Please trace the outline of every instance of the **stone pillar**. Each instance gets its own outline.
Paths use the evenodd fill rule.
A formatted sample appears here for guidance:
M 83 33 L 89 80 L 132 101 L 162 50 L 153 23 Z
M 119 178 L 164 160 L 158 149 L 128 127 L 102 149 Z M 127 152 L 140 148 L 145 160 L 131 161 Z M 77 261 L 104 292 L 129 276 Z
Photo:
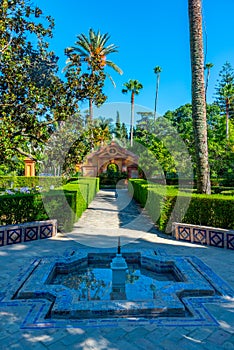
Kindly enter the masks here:
M 33 160 L 29 158 L 25 158 L 24 160 L 25 166 L 25 174 L 23 174 L 27 177 L 31 176 L 35 176 L 35 163 L 37 163 Z
M 125 300 L 126 298 L 126 292 L 125 288 L 126 282 L 126 271 L 128 268 L 127 264 L 125 260 L 120 252 L 120 244 L 118 247 L 118 253 L 115 258 L 114 257 L 111 263 L 112 277 L 112 283 L 111 300 Z

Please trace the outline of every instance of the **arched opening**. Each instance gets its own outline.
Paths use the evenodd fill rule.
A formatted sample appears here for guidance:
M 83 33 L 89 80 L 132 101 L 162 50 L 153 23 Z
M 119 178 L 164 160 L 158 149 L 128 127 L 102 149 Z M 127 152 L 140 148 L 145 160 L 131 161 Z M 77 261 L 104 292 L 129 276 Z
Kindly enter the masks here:
M 117 164 L 115 163 L 110 163 L 109 165 L 108 163 L 107 169 L 107 173 L 117 173 L 119 172 L 119 168 Z

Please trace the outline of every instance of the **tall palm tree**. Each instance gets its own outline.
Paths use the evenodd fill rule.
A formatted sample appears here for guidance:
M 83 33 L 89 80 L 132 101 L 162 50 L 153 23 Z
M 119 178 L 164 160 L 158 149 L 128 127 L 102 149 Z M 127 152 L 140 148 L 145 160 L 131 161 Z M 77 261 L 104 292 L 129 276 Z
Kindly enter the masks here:
M 206 70 L 207 70 L 206 80 L 205 89 L 205 94 L 207 100 L 207 92 L 209 81 L 210 75 L 210 71 L 213 66 L 214 66 L 213 63 L 206 63 L 205 67 L 203 68 Z
M 156 66 L 154 69 L 154 73 L 156 74 L 156 90 L 155 101 L 154 116 L 154 123 L 156 119 L 156 112 L 157 106 L 158 96 L 159 84 L 160 78 L 160 74 L 162 71 L 161 67 L 160 66 Z
M 122 70 L 113 62 L 107 59 L 107 56 L 112 53 L 118 52 L 117 46 L 113 44 L 107 45 L 107 43 L 110 38 L 109 33 L 101 34 L 100 29 L 96 32 L 91 28 L 89 31 L 89 36 L 82 34 L 78 35 L 77 38 L 78 39 L 75 43 L 76 46 L 70 47 L 66 49 L 66 52 L 70 54 L 70 58 L 66 62 L 68 66 L 73 65 L 75 58 L 77 61 L 77 57 L 79 57 L 79 62 L 84 62 L 88 64 L 88 68 L 91 72 L 91 76 L 105 69 L 105 67 L 110 67 L 120 74 L 123 74 Z M 93 100 L 90 96 L 89 101 L 90 119 L 94 118 L 93 117 L 93 113 L 92 106 Z M 109 77 L 115 87 L 115 84 L 112 78 L 106 71 L 105 74 Z
M 130 80 L 122 85 L 126 86 L 125 87 L 125 89 L 122 89 L 122 93 L 125 94 L 129 92 L 131 92 L 131 114 L 130 131 L 130 142 L 131 148 L 133 145 L 133 134 L 134 116 L 134 111 L 135 95 L 138 95 L 143 86 L 138 80 Z
M 207 131 L 206 112 L 205 84 L 204 81 L 204 55 L 203 48 L 202 25 L 202 19 L 201 0 L 188 0 L 190 36 L 190 50 L 191 58 L 192 80 L 192 102 L 193 124 L 196 153 L 197 177 L 197 189 L 198 193 L 202 193 L 211 194 L 210 175 L 208 159 Z

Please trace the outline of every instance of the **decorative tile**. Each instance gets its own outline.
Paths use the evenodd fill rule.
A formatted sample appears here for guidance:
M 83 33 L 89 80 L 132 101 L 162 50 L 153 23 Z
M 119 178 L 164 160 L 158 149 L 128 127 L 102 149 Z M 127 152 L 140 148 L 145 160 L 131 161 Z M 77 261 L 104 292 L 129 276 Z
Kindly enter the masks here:
M 226 298 L 227 294 L 232 299 L 234 295 L 233 289 L 229 285 L 213 272 L 213 270 L 196 257 L 188 256 L 190 257 L 167 256 L 169 260 L 174 262 L 189 278 L 188 287 L 190 292 L 180 296 L 176 293 L 176 289 L 169 289 L 166 293 L 166 302 L 172 302 L 171 298 L 174 293 L 178 296 L 174 299 L 175 305 L 182 302 L 189 312 L 183 317 L 178 313 L 173 316 L 159 314 L 154 317 L 147 318 L 137 314 L 131 317 L 102 317 L 97 317 L 88 319 L 76 318 L 74 304 L 72 302 L 67 302 L 67 290 L 64 296 L 65 299 L 61 298 L 61 306 L 66 311 L 66 307 L 70 305 L 71 318 L 67 318 L 67 313 L 60 314 L 58 318 L 49 311 L 53 309 L 54 300 L 48 298 L 46 291 L 48 285 L 44 283 L 45 268 L 49 272 L 55 263 L 61 262 L 71 264 L 70 258 L 52 257 L 46 257 L 35 259 L 30 264 L 24 265 L 20 273 L 10 283 L 0 299 L 0 307 L 8 308 L 12 311 L 13 307 L 22 309 L 23 306 L 25 310 L 24 322 L 21 325 L 21 329 L 41 329 L 75 327 L 116 327 L 134 326 L 143 327 L 149 325 L 153 325 L 159 327 L 211 327 L 219 327 L 219 323 L 211 313 L 205 308 L 207 303 L 223 304 L 231 302 Z M 31 291 L 26 286 L 29 280 L 36 272 L 35 281 L 41 281 L 44 290 L 36 289 L 34 294 L 26 294 Z M 186 287 L 187 282 L 179 282 L 178 288 Z M 165 257 L 155 257 L 155 259 L 164 263 Z M 20 290 L 26 287 L 24 296 L 19 294 Z M 56 296 L 55 305 L 59 297 L 59 290 Z M 191 294 L 191 286 L 194 285 L 194 289 Z M 201 293 L 196 293 L 197 289 L 201 289 Z M 74 294 L 72 294 L 71 300 L 73 300 Z M 204 289 L 206 284 L 206 292 Z
M 225 233 L 224 232 L 210 231 L 209 232 L 209 244 L 212 246 L 223 248 L 224 248 L 224 237 Z
M 36 227 L 31 227 L 25 228 L 24 242 L 25 241 L 30 241 L 37 240 L 38 238 L 38 227 L 34 226 Z
M 227 249 L 229 249 L 234 250 L 234 233 L 228 233 L 227 236 Z
M 191 236 L 190 227 L 179 226 L 178 229 L 178 237 L 179 235 L 178 239 L 181 240 L 187 241 L 191 241 Z
M 5 234 L 4 236 L 4 231 L 0 231 L 0 246 L 3 246 L 4 244 L 4 240 Z
M 53 233 L 53 225 L 51 224 L 47 225 L 40 226 L 40 239 L 44 239 L 47 238 L 52 237 Z
M 11 229 L 7 230 L 7 245 L 19 243 L 21 243 L 22 239 L 22 228 L 19 228 L 15 229 Z
M 204 229 L 194 228 L 193 231 L 193 241 L 194 243 L 207 244 L 206 234 L 206 230 Z

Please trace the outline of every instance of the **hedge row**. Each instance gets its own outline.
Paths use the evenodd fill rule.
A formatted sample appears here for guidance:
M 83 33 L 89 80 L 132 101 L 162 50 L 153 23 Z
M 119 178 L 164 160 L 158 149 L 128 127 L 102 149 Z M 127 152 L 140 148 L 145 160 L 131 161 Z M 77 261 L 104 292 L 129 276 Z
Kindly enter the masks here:
M 35 176 L 31 177 L 19 176 L 0 176 L 0 188 L 4 189 L 15 188 L 27 187 L 32 188 L 38 186 L 42 186 L 44 190 L 49 190 L 51 186 L 58 187 L 65 183 L 66 180 L 61 177 L 46 176 L 42 177 Z
M 81 216 L 83 212 L 87 207 L 88 205 L 94 198 L 99 189 L 99 178 L 79 178 L 81 179 L 72 181 L 65 185 L 63 187 L 64 192 L 68 194 L 73 194 L 75 197 L 75 209 L 76 219 L 77 219 Z
M 190 194 L 187 192 L 180 192 L 175 188 L 167 187 L 148 183 L 143 180 L 130 180 L 129 190 L 137 201 L 146 209 L 153 220 L 161 231 L 169 233 L 171 232 L 171 223 L 174 221 L 198 225 L 202 225 L 227 229 L 234 229 L 234 196 L 220 195 L 206 195 Z M 188 203 L 188 207 L 186 207 L 186 203 Z
M 213 178 L 211 179 L 211 183 L 212 187 L 215 186 L 219 186 L 223 187 L 228 186 L 234 186 L 234 177 L 231 177 L 227 178 L 222 178 L 216 179 L 218 178 Z M 166 178 L 166 183 L 167 185 L 171 185 L 173 186 L 178 185 L 178 177 L 174 177 L 176 178 Z M 181 183 L 183 181 L 184 184 L 188 183 L 189 185 L 193 182 L 195 187 L 196 185 L 196 179 L 192 180 L 194 181 L 184 179 L 180 179 Z M 150 181 L 154 182 L 158 182 L 161 180 L 154 179 L 150 179 Z M 165 183 L 165 179 L 163 179 L 162 178 L 161 183 Z
M 36 194 L 24 194 L 18 193 L 14 195 L 0 195 L 0 225 L 15 224 L 39 220 L 53 219 L 57 219 L 58 223 L 58 229 L 61 231 L 70 231 L 73 227 L 74 222 L 78 219 L 94 197 L 98 189 L 98 179 L 92 178 L 84 181 L 80 181 L 80 183 L 64 185 L 64 189 L 53 190 Z

